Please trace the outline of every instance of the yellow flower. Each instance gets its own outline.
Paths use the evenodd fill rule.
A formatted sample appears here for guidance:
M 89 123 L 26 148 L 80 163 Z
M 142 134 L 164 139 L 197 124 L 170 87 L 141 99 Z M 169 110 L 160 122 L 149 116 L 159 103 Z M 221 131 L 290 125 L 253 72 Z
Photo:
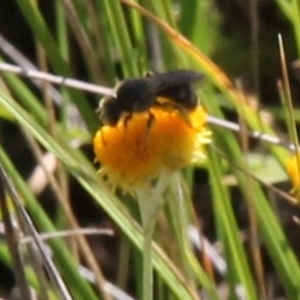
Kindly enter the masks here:
M 300 160 L 300 153 L 296 153 L 298 154 L 295 154 L 288 159 L 286 163 L 286 169 L 289 176 L 292 182 L 293 186 L 295 190 L 299 190 L 300 184 L 300 179 L 299 172 L 300 164 L 299 166 Z
M 147 111 L 140 113 L 134 113 L 130 118 L 122 117 L 115 126 L 104 126 L 97 131 L 94 140 L 94 150 L 97 159 L 101 164 L 100 174 L 106 178 L 113 187 L 120 186 L 124 191 L 132 192 L 136 187 L 148 185 L 162 175 L 170 174 L 192 163 L 201 161 L 206 157 L 204 151 L 203 145 L 209 143 L 211 133 L 205 127 L 207 113 L 199 106 L 190 112 L 184 113 L 175 108 L 171 109 L 165 109 L 153 107 Z

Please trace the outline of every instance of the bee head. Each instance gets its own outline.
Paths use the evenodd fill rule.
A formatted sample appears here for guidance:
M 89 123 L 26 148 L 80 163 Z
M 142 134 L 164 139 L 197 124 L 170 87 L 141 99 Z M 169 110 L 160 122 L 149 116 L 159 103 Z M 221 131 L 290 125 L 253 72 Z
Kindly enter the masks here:
M 122 114 L 122 108 L 117 98 L 112 96 L 111 97 L 103 98 L 100 102 L 99 107 L 96 112 L 97 112 L 102 125 L 109 125 L 113 126 L 116 125 L 120 118 Z

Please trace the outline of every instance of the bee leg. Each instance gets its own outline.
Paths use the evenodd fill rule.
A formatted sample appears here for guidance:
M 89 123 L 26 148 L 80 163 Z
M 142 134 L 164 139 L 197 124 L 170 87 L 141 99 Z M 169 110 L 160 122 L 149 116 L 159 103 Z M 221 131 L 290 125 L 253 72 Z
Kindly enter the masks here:
M 175 110 L 179 112 L 181 117 L 186 124 L 190 127 L 193 128 L 193 126 L 190 119 L 189 115 L 189 111 L 185 109 L 185 108 L 176 103 L 168 102 L 164 102 L 166 103 L 162 103 L 158 105 L 164 109 L 164 110 L 169 111 Z
M 188 110 L 181 106 L 176 104 L 177 103 L 172 103 L 173 108 L 177 110 L 180 113 L 181 117 L 186 124 L 190 127 L 193 128 L 193 126 L 190 119 L 189 112 Z
M 101 138 L 104 145 L 107 145 L 107 143 L 104 136 L 103 130 L 99 131 L 101 132 Z
M 132 113 L 128 114 L 124 117 L 123 125 L 124 123 L 124 128 L 126 129 L 128 125 L 128 124 L 132 117 Z
M 153 125 L 155 121 L 155 117 L 153 113 L 150 110 L 148 113 L 148 119 L 146 125 L 146 135 L 149 136 L 151 128 Z
M 184 121 L 189 127 L 194 128 L 192 124 L 189 116 L 189 112 L 186 110 L 182 108 L 178 109 L 178 110 L 181 116 Z

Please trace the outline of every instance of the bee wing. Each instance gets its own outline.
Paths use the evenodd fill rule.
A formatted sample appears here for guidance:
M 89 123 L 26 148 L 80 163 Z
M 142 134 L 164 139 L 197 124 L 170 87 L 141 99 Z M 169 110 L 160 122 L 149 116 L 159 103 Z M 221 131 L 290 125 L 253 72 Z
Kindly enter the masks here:
M 195 71 L 187 70 L 175 70 L 164 73 L 151 75 L 145 78 L 148 84 L 149 88 L 148 88 L 153 94 L 158 96 L 162 95 L 166 92 L 175 88 L 175 89 L 179 87 L 189 86 L 194 83 L 203 79 L 203 74 Z

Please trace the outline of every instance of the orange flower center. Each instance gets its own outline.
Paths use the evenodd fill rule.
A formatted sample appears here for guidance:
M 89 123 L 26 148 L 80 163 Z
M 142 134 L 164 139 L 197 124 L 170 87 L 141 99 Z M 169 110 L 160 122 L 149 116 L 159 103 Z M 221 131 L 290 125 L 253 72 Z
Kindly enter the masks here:
M 130 185 L 157 178 L 163 172 L 173 172 L 191 163 L 195 149 L 198 145 L 198 135 L 207 131 L 204 127 L 206 120 L 206 112 L 200 107 L 197 108 L 191 112 L 183 112 L 176 109 L 164 110 L 160 108 L 152 108 L 145 112 L 139 113 L 135 113 L 129 118 L 123 117 L 116 126 L 105 126 L 98 130 L 94 139 L 94 150 L 97 158 L 108 177 L 114 181 L 122 181 L 114 183 L 120 184 L 124 181 Z

